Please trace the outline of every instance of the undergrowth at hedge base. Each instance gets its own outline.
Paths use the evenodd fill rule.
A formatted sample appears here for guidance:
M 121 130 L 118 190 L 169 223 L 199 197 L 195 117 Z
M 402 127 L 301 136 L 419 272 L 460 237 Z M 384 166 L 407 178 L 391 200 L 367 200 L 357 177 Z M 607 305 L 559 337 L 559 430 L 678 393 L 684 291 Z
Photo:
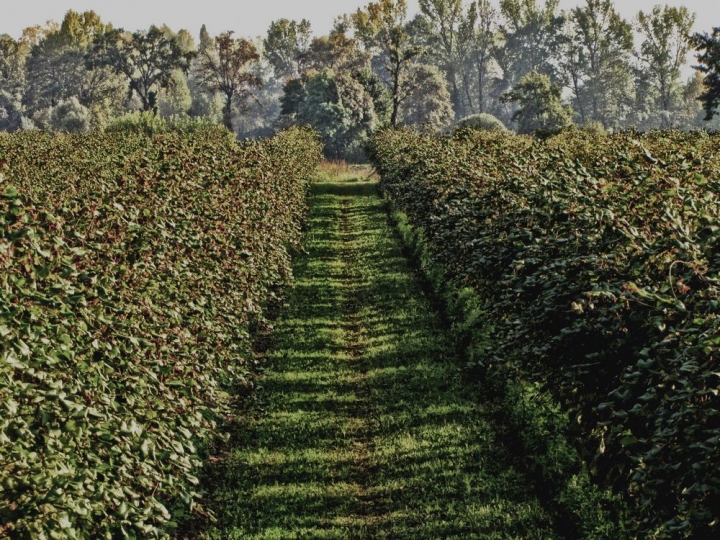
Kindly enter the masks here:
M 248 324 L 262 316 L 262 307 L 275 286 L 291 278 L 289 250 L 298 248 L 308 183 L 320 158 L 314 134 L 294 128 L 268 140 L 238 146 L 226 131 L 213 129 L 192 134 L 166 133 L 150 138 L 141 134 L 75 136 L 28 133 L 0 137 L 0 399 L 0 534 L 15 538 L 97 538 L 166 536 L 183 515 L 196 509 L 200 449 L 214 436 L 216 423 L 228 414 L 227 402 L 234 387 L 242 385 L 250 364 Z
M 467 331 L 492 329 L 492 342 L 470 349 L 470 367 L 485 380 L 517 375 L 548 390 L 568 412 L 578 445 L 596 482 L 624 494 L 643 535 L 662 537 L 716 536 L 720 517 L 720 430 L 718 348 L 720 332 L 718 290 L 720 227 L 718 134 L 664 132 L 607 136 L 588 133 L 572 133 L 542 141 L 499 134 L 461 131 L 452 137 L 433 138 L 390 129 L 376 136 L 368 151 L 382 179 L 383 190 L 426 238 L 429 259 L 457 289 L 472 288 L 485 317 Z
M 492 413 L 495 425 L 502 427 L 502 438 L 522 456 L 521 468 L 542 495 L 546 505 L 556 516 L 557 527 L 564 538 L 618 540 L 632 537 L 633 524 L 628 521 L 627 510 L 621 500 L 608 490 L 601 490 L 591 483 L 589 472 L 580 455 L 568 439 L 568 419 L 548 393 L 537 385 L 522 379 L 516 371 L 504 366 L 496 366 L 493 374 L 465 368 L 465 377 L 475 385 L 478 396 Z M 466 362 L 483 354 L 492 346 L 494 329 L 490 325 L 479 296 L 469 287 L 460 288 L 447 278 L 444 267 L 432 261 L 423 233 L 410 225 L 405 214 L 395 209 L 392 201 L 387 200 L 388 210 L 393 226 L 405 249 L 442 303 L 442 308 L 448 319 L 450 336 L 453 340 L 458 356 Z

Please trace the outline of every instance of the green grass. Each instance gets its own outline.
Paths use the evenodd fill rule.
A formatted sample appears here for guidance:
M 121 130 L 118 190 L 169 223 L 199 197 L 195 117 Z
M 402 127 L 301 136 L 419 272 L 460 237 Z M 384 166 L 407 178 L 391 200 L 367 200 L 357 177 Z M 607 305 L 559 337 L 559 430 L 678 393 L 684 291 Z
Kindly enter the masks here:
M 200 536 L 207 538 L 268 539 L 307 538 L 401 538 L 416 539 L 465 538 L 556 538 L 553 520 L 516 467 L 512 449 L 504 446 L 491 421 L 491 415 L 463 383 L 440 318 L 402 253 L 366 169 L 322 170 L 324 177 L 313 186 L 307 253 L 295 263 L 295 279 L 265 358 L 267 369 L 232 438 L 232 450 L 214 467 L 210 505 L 218 520 Z

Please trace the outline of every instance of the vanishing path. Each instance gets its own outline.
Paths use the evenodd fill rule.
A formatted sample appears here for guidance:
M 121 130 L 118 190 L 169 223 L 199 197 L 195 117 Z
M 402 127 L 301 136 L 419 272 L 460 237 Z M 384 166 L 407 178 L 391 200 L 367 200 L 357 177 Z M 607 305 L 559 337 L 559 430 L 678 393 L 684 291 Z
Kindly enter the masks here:
M 266 355 L 267 371 L 236 433 L 231 452 L 221 466 L 213 496 L 218 521 L 204 537 L 249 539 L 322 538 L 460 539 L 483 538 L 555 538 L 552 520 L 512 464 L 512 453 L 500 443 L 485 409 L 462 383 L 450 345 L 444 337 L 441 321 L 407 262 L 392 231 L 373 182 L 327 180 L 314 185 L 306 255 L 295 264 L 295 279 Z

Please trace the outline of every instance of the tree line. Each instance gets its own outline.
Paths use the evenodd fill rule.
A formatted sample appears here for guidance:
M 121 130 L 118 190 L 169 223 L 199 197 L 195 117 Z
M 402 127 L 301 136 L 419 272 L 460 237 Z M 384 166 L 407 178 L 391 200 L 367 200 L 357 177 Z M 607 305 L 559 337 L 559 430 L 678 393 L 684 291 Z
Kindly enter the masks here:
M 223 124 L 242 137 L 265 135 L 292 123 L 310 123 L 320 134 L 329 157 L 359 157 L 363 142 L 372 131 L 387 125 L 437 131 L 475 117 L 483 124 L 524 133 L 551 132 L 573 124 L 607 130 L 675 128 L 684 129 L 713 128 L 720 91 L 720 28 L 709 34 L 692 34 L 696 17 L 684 7 L 658 6 L 629 20 L 622 19 L 612 0 L 588 0 L 571 10 L 560 10 L 558 0 L 474 0 L 419 0 L 420 13 L 410 18 L 406 0 L 378 0 L 359 10 L 338 17 L 328 35 L 314 37 L 310 21 L 282 19 L 272 22 L 264 37 L 249 41 L 228 31 L 212 38 L 203 25 L 198 42 L 188 31 L 156 26 L 134 32 L 114 28 L 93 12 L 68 12 L 62 22 L 26 28 L 19 38 L 0 35 L 0 130 L 39 129 L 77 131 L 101 129 L 135 110 L 164 117 L 180 116 L 197 117 Z M 695 48 L 699 64 L 693 77 L 683 80 L 688 54 Z

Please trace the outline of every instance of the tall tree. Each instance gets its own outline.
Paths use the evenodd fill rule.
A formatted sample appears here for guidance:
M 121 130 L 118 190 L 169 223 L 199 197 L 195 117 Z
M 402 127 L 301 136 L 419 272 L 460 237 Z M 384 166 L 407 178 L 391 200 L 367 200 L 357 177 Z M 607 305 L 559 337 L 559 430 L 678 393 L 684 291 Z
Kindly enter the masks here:
M 183 51 L 177 39 L 168 35 L 156 26 L 151 26 L 148 31 L 139 31 L 131 34 L 120 29 L 109 31 L 95 38 L 91 52 L 87 57 L 87 64 L 90 69 L 106 66 L 115 72 L 124 75 L 128 81 L 130 94 L 136 94 L 141 102 L 143 111 L 157 111 L 157 95 L 159 90 L 169 88 L 174 82 L 173 74 L 177 69 L 187 74 L 194 52 Z
M 26 86 L 23 101 L 29 113 L 36 115 L 47 109 L 72 99 L 78 100 L 79 105 L 90 110 L 93 123 L 97 124 L 110 114 L 110 110 L 122 99 L 122 81 L 107 68 L 101 67 L 95 70 L 86 70 L 85 57 L 94 39 L 112 28 L 104 23 L 94 11 L 79 13 L 70 10 L 66 14 L 61 24 L 48 32 L 33 46 L 26 65 Z
M 177 68 L 172 75 L 172 83 L 166 88 L 159 92 L 158 97 L 158 110 L 160 115 L 166 117 L 178 115 L 186 115 L 191 111 L 193 103 L 189 80 L 190 70 L 186 73 Z M 176 32 L 166 25 L 163 25 L 159 28 L 165 33 L 167 37 L 175 40 L 183 53 L 188 53 L 196 55 L 195 39 L 189 31 L 182 29 Z
M 280 19 L 271 23 L 263 43 L 263 49 L 265 58 L 273 67 L 277 79 L 284 79 L 296 76 L 302 71 L 302 57 L 307 52 L 310 45 L 312 32 L 310 22 L 304 19 L 299 22 L 286 19 Z
M 621 109 L 623 102 L 627 100 L 632 84 L 631 56 L 633 45 L 633 34 L 632 25 L 623 19 L 616 11 L 612 0 L 586 0 L 585 5 L 570 10 L 571 33 L 562 64 L 569 81 L 573 93 L 575 108 L 579 113 L 583 122 L 593 120 L 600 122 L 606 127 L 618 127 L 622 119 Z
M 565 37 L 562 30 L 566 20 L 559 9 L 559 0 L 546 0 L 543 6 L 539 5 L 537 0 L 501 0 L 500 9 L 504 22 L 500 27 L 500 40 L 496 49 L 495 58 L 503 71 L 504 87 L 509 88 L 516 85 L 521 78 L 533 71 L 547 75 L 554 80 L 559 80 L 556 64 Z
M 693 36 L 692 43 L 698 53 L 697 57 L 699 64 L 694 68 L 705 75 L 703 82 L 703 90 L 698 99 L 702 102 L 705 113 L 705 120 L 710 122 L 718 113 L 718 109 L 720 106 L 720 27 L 714 27 L 711 35 L 698 33 Z
M 403 125 L 419 130 L 437 132 L 448 126 L 453 120 L 455 115 L 453 109 L 451 96 L 447 88 L 447 82 L 444 75 L 433 65 L 421 65 L 417 67 L 415 76 L 416 84 L 402 105 L 402 121 Z
M 337 71 L 353 71 L 366 68 L 369 64 L 369 55 L 358 48 L 357 40 L 349 37 L 345 32 L 332 31 L 329 36 L 318 37 L 313 39 L 306 53 L 302 55 L 301 63 L 304 69 L 321 70 L 327 68 Z
M 518 133 L 523 134 L 537 133 L 542 135 L 553 133 L 572 124 L 572 110 L 562 104 L 561 97 L 562 88 L 557 84 L 553 83 L 549 76 L 534 71 L 521 79 L 520 83 L 502 98 L 519 104 L 519 108 L 513 116 L 513 120 L 518 122 Z
M 461 36 L 459 43 L 465 50 L 461 55 L 467 60 L 463 72 L 463 83 L 468 103 L 473 104 L 471 87 L 476 88 L 476 107 L 471 106 L 476 113 L 484 113 L 487 109 L 487 92 L 493 58 L 493 53 L 498 15 L 497 11 L 491 4 L 489 0 L 477 0 L 470 3 L 459 30 Z
M 200 30 L 199 37 L 199 41 L 198 52 L 202 53 L 205 50 L 213 47 L 214 41 L 207 30 L 206 26 L 207 25 L 203 24 Z
M 61 101 L 69 98 L 79 93 L 79 89 L 86 74 L 84 62 L 84 53 L 81 49 L 70 46 L 64 46 L 59 34 L 51 34 L 32 49 L 26 65 L 26 73 L 27 85 L 23 100 L 24 105 L 32 112 L 55 106 Z
M 449 85 L 454 109 L 457 115 L 462 116 L 461 90 L 460 73 L 466 49 L 460 42 L 463 36 L 461 31 L 464 15 L 462 0 L 419 0 L 420 12 L 428 19 L 432 30 L 430 54 L 435 57 L 438 65 L 445 75 Z
M 218 94 L 209 94 L 201 84 L 198 70 L 202 54 L 214 47 L 214 40 L 210 35 L 205 24 L 202 24 L 200 31 L 196 57 L 192 61 L 190 70 L 188 72 L 187 82 L 191 98 L 191 106 L 189 114 L 194 117 L 206 117 L 217 123 L 222 122 L 222 110 L 224 106 L 222 97 Z
M 25 72 L 24 67 L 28 51 L 28 47 L 21 41 L 17 41 L 7 35 L 1 35 L 0 40 L 0 131 L 15 131 L 22 126 L 23 110 L 21 100 L 25 82 Z
M 309 71 L 294 79 L 289 80 L 285 85 L 281 100 L 283 117 L 289 121 L 308 124 L 316 130 L 324 144 L 324 151 L 326 156 L 333 159 L 344 158 L 357 159 L 362 143 L 375 126 L 376 120 L 372 98 L 360 82 L 344 73 L 336 73 L 329 69 L 320 71 Z
M 103 23 L 99 15 L 93 11 L 88 11 L 81 13 L 69 10 L 66 14 L 57 33 L 59 39 L 64 46 L 73 46 L 81 48 L 86 48 L 90 46 L 95 38 L 112 29 L 112 25 Z
M 15 94 L 21 91 L 24 81 L 24 69 L 28 51 L 28 47 L 21 41 L 17 41 L 8 35 L 1 35 L 0 40 L 0 86 L 5 91 Z
M 681 68 L 685 64 L 687 55 L 690 49 L 690 36 L 696 15 L 690 13 L 685 7 L 655 6 L 651 12 L 647 13 L 640 11 L 637 17 L 637 29 L 643 38 L 638 55 L 649 80 L 657 94 L 657 104 L 663 113 L 662 127 L 666 127 L 679 95 L 679 83 L 681 75 Z
M 249 69 L 253 63 L 258 61 L 260 57 L 256 47 L 250 42 L 242 38 L 232 39 L 233 32 L 229 31 L 217 36 L 214 41 L 214 46 L 201 52 L 199 57 L 198 72 L 200 83 L 210 92 L 219 92 L 224 96 L 223 123 L 233 133 L 233 109 L 236 104 L 241 104 L 248 98 L 253 87 L 259 87 L 261 83 L 260 79 L 253 73 Z
M 423 48 L 413 44 L 405 28 L 407 16 L 407 4 L 405 0 L 381 0 L 369 4 L 365 10 L 359 10 L 351 16 L 357 34 L 367 49 L 377 49 L 383 57 L 385 70 L 389 77 L 392 100 L 391 126 L 397 126 L 400 118 L 399 114 L 401 105 L 415 86 L 413 78 L 413 68 L 416 61 L 424 52 Z
M 679 116 L 677 124 L 680 129 L 687 130 L 702 129 L 706 125 L 704 120 L 705 114 L 704 108 L 701 102 L 701 97 L 705 90 L 704 81 L 704 77 L 700 71 L 695 71 L 691 77 L 683 84 L 680 106 Z

